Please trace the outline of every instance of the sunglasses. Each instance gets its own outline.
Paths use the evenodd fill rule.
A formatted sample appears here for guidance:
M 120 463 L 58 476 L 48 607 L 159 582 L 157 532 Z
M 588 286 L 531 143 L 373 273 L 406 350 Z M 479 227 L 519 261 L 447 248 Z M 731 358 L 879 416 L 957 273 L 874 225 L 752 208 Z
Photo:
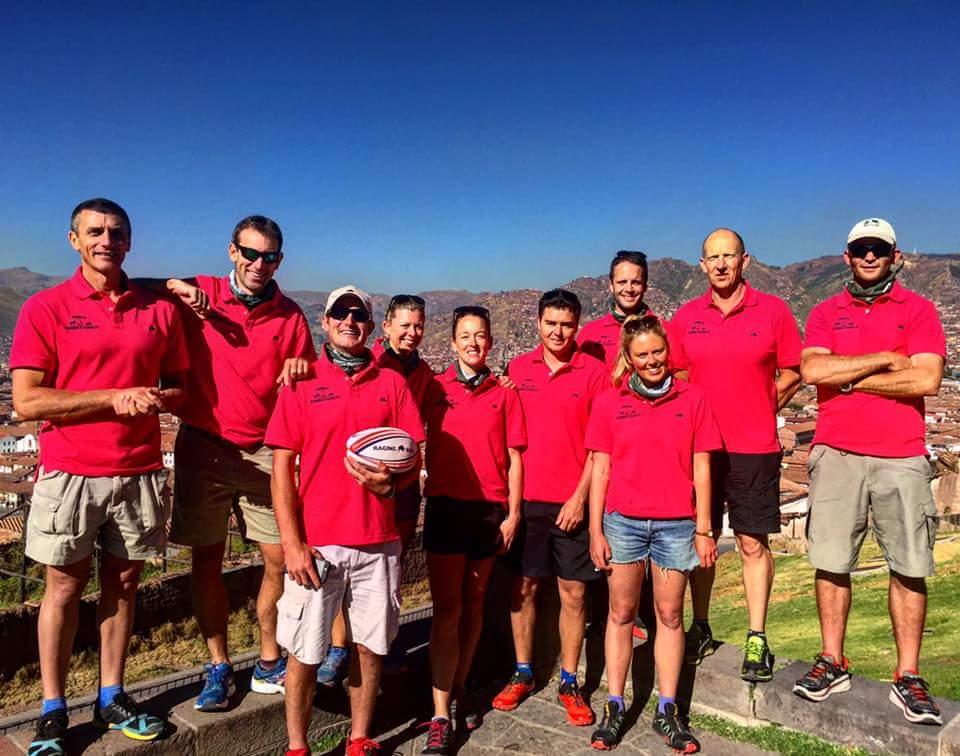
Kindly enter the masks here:
M 327 316 L 338 321 L 345 321 L 348 317 L 353 316 L 354 322 L 360 324 L 368 322 L 371 316 L 365 308 L 352 308 L 341 305 L 336 305 L 327 312 Z
M 403 309 L 411 305 L 413 305 L 421 309 L 425 308 L 425 301 L 421 296 L 406 294 L 399 294 L 392 297 L 388 305 L 388 311 L 396 309 Z
M 489 320 L 490 316 L 489 310 L 486 307 L 469 305 L 455 308 L 453 312 L 454 319 L 456 319 L 467 316 L 474 316 L 483 318 Z
M 856 259 L 864 259 L 871 250 L 876 258 L 892 257 L 894 248 L 893 245 L 881 240 L 867 242 L 855 242 L 848 245 L 847 249 L 850 256 Z
M 279 263 L 282 258 L 282 253 L 280 250 L 263 252 L 237 244 L 235 245 L 242 257 L 249 262 L 254 263 L 261 258 L 265 264 L 271 265 Z

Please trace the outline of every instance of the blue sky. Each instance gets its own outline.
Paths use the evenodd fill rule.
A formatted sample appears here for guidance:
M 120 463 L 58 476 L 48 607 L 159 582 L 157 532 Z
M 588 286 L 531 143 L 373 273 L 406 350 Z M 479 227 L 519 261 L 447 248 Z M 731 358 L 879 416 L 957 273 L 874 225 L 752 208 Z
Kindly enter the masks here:
M 960 252 L 960 52 L 960 14 L 947 3 L 437 3 L 170 3 L 22 4 L 5 12 L 6 39 L 1 47 L 0 267 L 23 265 L 45 273 L 68 273 L 77 261 L 65 238 L 69 211 L 78 200 L 103 194 L 122 203 L 134 219 L 134 249 L 127 266 L 133 273 L 155 275 L 223 272 L 229 231 L 247 213 L 275 216 L 285 231 L 287 255 L 278 278 L 286 288 L 328 289 L 349 280 L 374 290 L 543 288 L 603 271 L 612 252 L 623 247 L 694 260 L 705 232 L 720 224 L 738 228 L 759 260 L 779 265 L 841 249 L 850 225 L 867 215 L 891 219 L 904 249 Z

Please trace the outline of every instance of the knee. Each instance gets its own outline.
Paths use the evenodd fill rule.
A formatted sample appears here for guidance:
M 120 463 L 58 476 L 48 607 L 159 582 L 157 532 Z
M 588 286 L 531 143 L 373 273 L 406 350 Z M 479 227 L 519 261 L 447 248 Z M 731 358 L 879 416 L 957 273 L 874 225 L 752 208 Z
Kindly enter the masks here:
M 682 605 L 668 605 L 656 603 L 655 607 L 659 624 L 663 626 L 665 629 L 672 630 L 682 629 L 683 622 L 682 617 Z
M 538 591 L 539 581 L 527 577 L 523 577 L 515 580 L 513 587 L 513 602 L 516 608 L 531 601 L 535 600 Z
M 615 625 L 633 625 L 636 615 L 636 609 L 635 605 L 618 602 L 611 602 L 608 615 L 609 622 Z
M 85 585 L 81 581 L 62 577 L 51 580 L 48 574 L 45 584 L 43 602 L 51 606 L 62 608 L 79 603 Z
M 454 599 L 450 599 L 439 603 L 434 601 L 432 623 L 436 626 L 443 628 L 456 627 L 459 622 L 462 610 L 462 603 Z
M 769 554 L 769 547 L 765 539 L 758 539 L 752 536 L 737 536 L 738 548 L 741 554 L 741 558 L 747 560 L 757 560 L 766 558 Z
M 369 663 L 379 658 L 377 654 L 364 645 L 356 643 L 353 648 L 358 658 L 362 664 Z
M 584 605 L 586 592 L 584 583 L 576 583 L 571 585 L 560 585 L 559 593 L 562 608 L 575 611 L 581 610 Z
M 223 558 L 222 545 L 218 544 L 211 547 L 194 547 L 192 551 L 192 571 L 194 576 L 204 579 L 208 579 L 212 576 L 219 576 L 222 571 Z

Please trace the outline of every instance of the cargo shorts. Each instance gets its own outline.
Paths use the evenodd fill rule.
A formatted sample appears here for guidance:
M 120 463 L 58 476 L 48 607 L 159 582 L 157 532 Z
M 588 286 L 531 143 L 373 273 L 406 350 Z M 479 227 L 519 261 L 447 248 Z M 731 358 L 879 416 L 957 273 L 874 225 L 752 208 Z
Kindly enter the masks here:
M 26 527 L 26 556 L 39 563 L 56 566 L 69 565 L 90 556 L 98 542 L 104 551 L 123 559 L 138 561 L 163 556 L 166 544 L 166 525 L 170 512 L 170 496 L 166 484 L 168 472 L 162 469 L 131 476 L 90 477 L 59 471 L 46 471 L 41 468 L 34 489 Z
M 857 566 L 859 554 L 867 529 L 871 527 L 891 571 L 907 577 L 922 578 L 934 574 L 933 549 L 937 526 L 936 509 L 930 486 L 933 471 L 926 457 L 886 458 L 855 454 L 819 444 L 811 450 L 808 460 L 810 479 L 807 531 L 809 561 L 815 568 L 837 574 L 850 573 Z

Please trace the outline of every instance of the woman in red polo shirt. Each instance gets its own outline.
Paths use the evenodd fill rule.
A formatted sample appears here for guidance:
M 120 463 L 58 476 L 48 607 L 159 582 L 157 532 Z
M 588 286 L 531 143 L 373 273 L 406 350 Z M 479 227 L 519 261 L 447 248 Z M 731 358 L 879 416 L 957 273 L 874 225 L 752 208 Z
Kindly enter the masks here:
M 423 541 L 427 556 L 433 611 L 430 647 L 435 713 L 423 754 L 448 754 L 452 738 L 450 711 L 451 694 L 460 697 L 458 706 L 468 730 L 479 726 L 479 718 L 461 696 L 481 631 L 484 596 L 495 555 L 510 547 L 519 523 L 523 483 L 521 451 L 526 445 L 526 431 L 521 404 L 514 389 L 502 386 L 485 365 L 492 343 L 489 311 L 481 307 L 461 307 L 454 310 L 452 328 L 454 363 L 428 385 L 423 414 L 429 431 L 426 444 L 427 494 Z
M 609 573 L 609 607 L 605 643 L 609 695 L 602 722 L 591 738 L 593 747 L 606 750 L 620 742 L 624 720 L 624 687 L 632 653 L 631 635 L 645 570 L 650 565 L 657 625 L 654 653 L 660 696 L 653 727 L 673 749 L 694 754 L 700 746 L 678 715 L 675 698 L 684 651 L 683 600 L 689 571 L 698 566 L 711 566 L 716 560 L 716 545 L 710 532 L 710 452 L 723 446 L 717 425 L 701 390 L 670 375 L 667 337 L 660 321 L 650 316 L 627 318 L 621 333 L 620 353 L 614 371 L 614 387 L 595 399 L 584 445 L 594 453 L 590 495 L 590 528 L 591 556 L 597 569 Z

